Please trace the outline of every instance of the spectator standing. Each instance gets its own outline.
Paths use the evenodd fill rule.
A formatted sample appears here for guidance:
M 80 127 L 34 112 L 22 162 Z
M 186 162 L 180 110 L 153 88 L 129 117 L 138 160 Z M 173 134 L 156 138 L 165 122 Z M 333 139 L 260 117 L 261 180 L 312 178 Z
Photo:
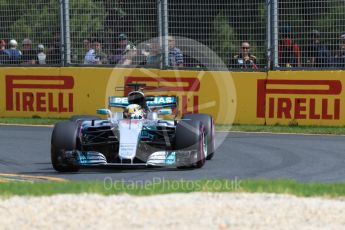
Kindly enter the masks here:
M 298 44 L 292 39 L 290 27 L 283 27 L 281 31 L 281 38 L 279 41 L 278 53 L 279 59 L 279 66 L 282 67 L 301 67 L 301 50 Z
M 6 44 L 5 40 L 0 40 L 0 50 L 5 50 L 6 48 Z
M 345 67 L 345 33 L 340 36 L 340 41 L 339 50 L 336 54 L 334 59 L 335 65 L 336 67 L 343 68 Z
M 46 54 L 44 52 L 44 46 L 43 44 L 39 44 L 37 48 L 37 61 L 36 59 L 37 64 L 43 65 L 46 64 Z
M 88 51 L 87 52 L 84 58 L 84 64 L 90 65 L 99 64 L 100 62 L 100 58 L 98 57 L 96 57 L 96 53 L 94 48 L 92 44 L 91 44 Z
M 146 66 L 147 62 L 147 58 L 150 54 L 150 49 L 151 43 L 141 43 L 138 48 L 137 46 L 135 50 L 129 53 L 132 55 L 131 60 L 131 65 L 140 66 Z
M 317 30 L 313 30 L 312 33 L 312 42 L 309 49 L 309 58 L 308 62 L 310 63 L 312 67 L 329 67 L 330 61 L 329 49 L 321 41 L 321 35 L 319 31 Z
M 25 38 L 22 42 L 22 56 L 21 60 L 22 64 L 36 64 L 36 54 L 35 50 L 32 49 L 32 42 L 29 38 Z
M 124 65 L 131 65 L 135 62 L 133 62 L 134 59 L 137 55 L 137 51 L 135 46 L 132 47 L 134 48 L 129 48 L 126 53 L 121 60 L 119 64 Z
M 88 39 L 84 39 L 83 42 L 85 50 L 87 51 L 91 48 L 91 44 L 89 40 Z
M 250 52 L 250 46 L 249 42 L 242 42 L 239 54 L 233 56 L 232 66 L 236 68 L 247 69 L 252 69 L 257 70 L 258 68 L 256 62 L 257 58 L 253 55 Z
M 176 47 L 176 42 L 174 37 L 173 36 L 169 36 L 168 38 L 169 56 L 169 66 L 176 67 L 183 67 L 184 62 L 183 57 L 183 55 L 180 49 Z
M 0 40 L 0 64 L 6 64 L 8 62 L 9 56 L 7 52 L 6 51 L 6 42 L 4 40 Z
M 95 53 L 96 59 L 99 59 L 99 64 L 107 64 L 108 62 L 107 55 L 106 53 L 102 51 L 102 45 L 99 41 L 95 41 L 94 44 Z
M 49 43 L 48 49 L 46 55 L 47 55 L 46 60 L 47 64 L 56 65 L 60 65 L 62 64 L 61 55 L 60 40 L 60 36 L 59 34 L 55 34 L 53 42 L 50 45 Z
M 4 52 L 8 53 L 9 58 L 8 61 L 9 64 L 19 64 L 22 56 L 22 52 L 17 48 L 18 46 L 18 44 L 16 40 L 12 39 L 11 41 L 10 39 L 9 46 L 9 47 L 11 47 Z
M 115 50 L 113 54 L 109 59 L 109 63 L 111 64 L 115 64 L 128 65 L 132 64 L 132 60 L 133 58 L 136 54 L 136 48 L 128 39 L 127 35 L 123 33 L 121 33 L 118 38 L 118 48 L 116 49 Z
M 84 54 L 76 54 L 78 55 L 74 57 L 74 61 L 77 63 L 82 62 L 84 62 L 85 57 L 85 53 L 86 53 L 92 48 L 91 45 L 91 39 L 85 39 L 83 40 L 83 44 L 82 53 Z
M 150 52 L 148 56 L 147 55 L 147 59 L 146 63 L 148 67 L 157 68 L 159 68 L 162 62 L 162 57 L 161 46 L 160 46 L 158 38 L 155 38 L 151 44 L 150 45 Z

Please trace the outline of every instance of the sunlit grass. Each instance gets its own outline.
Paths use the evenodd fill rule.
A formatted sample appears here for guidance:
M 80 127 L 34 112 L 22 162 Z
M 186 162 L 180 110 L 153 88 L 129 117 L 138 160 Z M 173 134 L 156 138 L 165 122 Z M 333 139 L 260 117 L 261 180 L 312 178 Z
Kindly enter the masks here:
M 8 182 L 0 183 L 0 196 L 27 195 L 34 196 L 38 196 L 60 194 L 77 194 L 86 193 L 108 195 L 122 194 L 124 193 L 134 195 L 152 195 L 174 193 L 207 192 L 238 192 L 261 193 L 269 193 L 288 194 L 306 197 L 314 196 L 327 197 L 345 197 L 345 183 L 330 184 L 314 183 L 302 183 L 291 180 L 280 179 L 278 180 L 236 180 L 169 180 L 158 182 L 147 181 L 145 182 L 136 181 L 123 183 L 123 182 L 106 181 L 64 182 Z

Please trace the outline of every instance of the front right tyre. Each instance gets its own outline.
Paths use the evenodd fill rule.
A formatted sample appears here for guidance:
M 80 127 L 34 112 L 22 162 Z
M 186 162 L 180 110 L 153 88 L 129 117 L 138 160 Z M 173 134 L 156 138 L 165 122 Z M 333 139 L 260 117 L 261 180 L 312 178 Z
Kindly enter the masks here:
M 80 165 L 79 167 L 79 162 L 78 157 L 75 151 L 77 150 L 77 146 L 78 124 L 71 121 L 63 121 L 65 122 L 60 122 L 55 125 L 53 131 L 51 139 L 51 160 L 53 167 L 56 171 L 63 172 L 75 172 L 79 171 Z

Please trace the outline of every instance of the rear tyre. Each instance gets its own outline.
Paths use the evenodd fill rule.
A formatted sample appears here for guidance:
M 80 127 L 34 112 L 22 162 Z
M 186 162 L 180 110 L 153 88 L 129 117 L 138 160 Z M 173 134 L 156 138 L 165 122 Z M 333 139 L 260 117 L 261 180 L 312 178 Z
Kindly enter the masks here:
M 53 167 L 56 171 L 63 172 L 75 172 L 79 171 L 80 166 L 79 165 L 79 161 L 77 155 L 75 151 L 77 148 L 77 144 L 78 124 L 74 122 L 68 121 L 63 121 L 65 122 L 60 122 L 55 125 L 54 128 L 51 139 L 51 160 Z
M 92 120 L 100 120 L 101 118 L 97 116 L 83 115 L 73 115 L 75 116 L 71 116 L 69 120 L 73 122 L 79 122 L 89 120 L 89 121 Z
M 200 168 L 204 166 L 206 160 L 207 152 L 207 145 L 205 129 L 203 124 L 199 121 L 189 120 L 184 120 L 186 121 L 181 121 L 177 124 L 176 129 L 176 135 L 175 146 L 176 150 L 192 151 L 194 152 L 191 156 L 190 160 L 191 164 L 178 168 Z
M 207 114 L 187 114 L 183 115 L 182 119 L 188 119 L 196 121 L 200 121 L 204 125 L 206 134 L 207 136 L 207 152 L 208 154 L 206 159 L 209 160 L 210 160 L 214 157 L 215 149 L 215 132 L 214 121 L 213 117 Z

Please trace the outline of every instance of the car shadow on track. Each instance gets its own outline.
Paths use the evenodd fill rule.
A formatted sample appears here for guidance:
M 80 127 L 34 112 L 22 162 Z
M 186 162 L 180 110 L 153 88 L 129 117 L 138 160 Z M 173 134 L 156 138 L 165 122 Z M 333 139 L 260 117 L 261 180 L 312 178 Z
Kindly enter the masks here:
M 130 169 L 116 166 L 99 167 L 101 166 L 95 166 L 91 167 L 85 167 L 81 168 L 79 172 L 59 172 L 55 171 L 52 167 L 46 168 L 42 168 L 38 170 L 40 171 L 22 172 L 15 172 L 17 173 L 27 175 L 45 175 L 54 176 L 63 175 L 67 175 L 72 174 L 70 175 L 81 174 L 79 175 L 86 174 L 101 174 L 99 173 L 105 174 L 124 173 L 128 173 L 153 172 L 167 172 L 172 171 L 170 172 L 181 171 L 186 171 L 195 170 L 193 169 L 185 168 L 181 169 L 175 168 L 153 167 L 147 168 L 132 168 Z

